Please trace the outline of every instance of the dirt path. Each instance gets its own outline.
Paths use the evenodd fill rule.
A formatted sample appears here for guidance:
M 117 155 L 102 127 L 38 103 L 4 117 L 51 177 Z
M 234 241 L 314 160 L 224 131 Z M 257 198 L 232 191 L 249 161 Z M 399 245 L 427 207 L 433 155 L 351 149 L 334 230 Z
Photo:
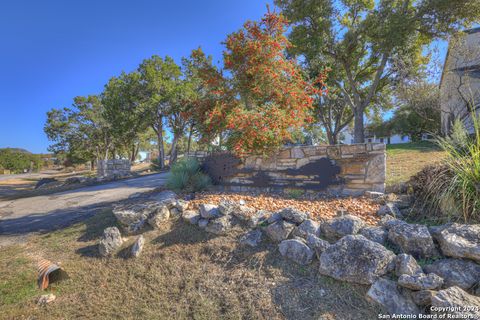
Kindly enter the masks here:
M 150 191 L 165 184 L 168 173 L 161 173 L 128 180 L 116 181 L 111 183 L 94 186 L 90 186 L 78 189 L 54 194 L 7 201 L 0 201 L 0 246 L 3 240 L 20 237 L 33 232 L 46 232 L 67 226 L 91 216 L 103 208 L 110 206 L 114 202 L 125 199 L 135 194 Z

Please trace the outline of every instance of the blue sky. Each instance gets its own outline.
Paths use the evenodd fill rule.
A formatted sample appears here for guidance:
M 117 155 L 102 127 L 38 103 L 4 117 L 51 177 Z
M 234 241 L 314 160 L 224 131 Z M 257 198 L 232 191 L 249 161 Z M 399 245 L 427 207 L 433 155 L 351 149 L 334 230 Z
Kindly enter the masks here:
M 227 34 L 239 29 L 246 20 L 260 18 L 265 12 L 268 1 L 256 0 L 179 0 L 173 1 L 135 0 L 95 0 L 70 1 L 46 0 L 1 0 L 0 8 L 0 147 L 21 147 L 36 153 L 46 152 L 49 143 L 43 131 L 47 111 L 52 108 L 70 106 L 74 96 L 100 93 L 109 78 L 125 71 L 133 71 L 142 60 L 155 54 L 162 56 L 169 55 L 179 62 L 181 57 L 189 55 L 191 50 L 201 45 L 205 52 L 213 55 L 215 60 L 221 59 L 222 44 Z
M 142 60 L 155 54 L 162 56 L 169 55 L 179 62 L 181 57 L 189 55 L 191 50 L 201 45 L 205 52 L 214 56 L 217 60 L 221 58 L 222 42 L 228 34 L 240 28 L 246 19 L 259 19 L 266 10 L 266 1 L 252 0 L 218 0 L 202 1 L 194 0 L 158 1 L 140 0 L 133 1 L 117 0 L 47 1 L 2 0 L 0 7 L 0 147 L 21 147 L 36 153 L 46 152 L 49 143 L 43 131 L 47 111 L 52 108 L 70 106 L 73 96 L 99 93 L 109 78 L 122 72 L 134 70 Z

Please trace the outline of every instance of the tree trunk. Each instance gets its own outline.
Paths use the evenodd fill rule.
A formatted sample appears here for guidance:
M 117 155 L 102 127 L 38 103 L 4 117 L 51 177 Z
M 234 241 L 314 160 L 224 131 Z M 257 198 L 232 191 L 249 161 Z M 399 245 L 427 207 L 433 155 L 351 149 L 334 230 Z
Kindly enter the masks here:
M 365 142 L 364 129 L 364 108 L 359 106 L 355 106 L 357 107 L 354 110 L 354 143 L 363 143 Z
M 193 126 L 194 128 L 193 122 L 190 126 L 189 134 L 188 138 L 187 149 L 186 153 L 188 157 L 189 152 L 190 154 L 191 142 L 193 131 Z
M 159 117 L 159 122 L 157 128 L 157 133 L 158 149 L 159 153 L 158 157 L 158 161 L 160 169 L 164 169 L 165 165 L 165 153 L 163 141 L 163 117 Z
M 176 162 L 177 158 L 177 147 L 179 136 L 179 135 L 174 133 L 174 137 L 173 137 L 171 149 L 170 156 L 170 165 L 174 164 Z
M 326 132 L 329 145 L 334 145 L 336 144 L 335 139 L 333 132 L 332 132 L 326 128 Z

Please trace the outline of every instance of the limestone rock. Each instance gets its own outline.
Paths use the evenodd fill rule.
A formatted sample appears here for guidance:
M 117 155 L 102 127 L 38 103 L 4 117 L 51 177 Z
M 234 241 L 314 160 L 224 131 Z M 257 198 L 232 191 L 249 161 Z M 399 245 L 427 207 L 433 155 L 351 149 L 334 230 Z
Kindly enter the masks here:
M 410 224 L 402 222 L 389 229 L 388 239 L 401 250 L 401 252 L 410 254 L 417 258 L 425 258 L 437 256 L 438 253 L 433 242 L 433 240 L 426 226 L 417 224 Z
M 261 230 L 257 229 L 249 231 L 240 238 L 240 243 L 252 247 L 257 247 L 260 243 L 262 240 L 262 234 Z
M 100 241 L 98 249 L 101 256 L 105 257 L 109 256 L 119 249 L 123 242 L 120 232 L 117 227 L 109 227 L 104 230 L 102 237 Z
M 218 209 L 222 215 L 230 215 L 240 206 L 237 202 L 230 200 L 223 200 L 219 202 Z
M 455 286 L 440 291 L 431 299 L 432 305 L 431 311 L 435 314 L 446 314 L 451 319 L 480 319 L 480 298 L 469 294 L 460 288 Z M 443 308 L 449 308 L 450 311 L 445 312 Z M 463 309 L 470 306 L 471 310 Z
M 282 256 L 286 257 L 291 260 L 301 265 L 306 265 L 312 262 L 313 255 L 313 251 L 303 242 L 296 239 L 286 240 L 282 241 L 279 245 L 279 250 Z
M 306 213 L 298 210 L 294 208 L 286 208 L 282 210 L 279 213 L 284 220 L 297 224 L 297 225 L 302 223 L 305 220 L 309 218 L 309 214 Z
M 248 222 L 249 227 L 253 228 L 254 227 L 258 226 L 260 224 L 264 223 L 272 214 L 271 212 L 263 210 L 258 210 L 251 216 Z
M 406 288 L 417 291 L 422 290 L 432 290 L 440 288 L 444 282 L 442 278 L 433 273 L 427 274 L 419 273 L 414 275 L 410 275 L 404 274 L 400 276 L 398 280 L 398 284 Z
M 232 213 L 232 215 L 241 221 L 248 222 L 253 215 L 255 214 L 256 210 L 253 208 L 247 206 L 241 205 L 239 205 Z
M 370 240 L 378 243 L 384 245 L 386 241 L 388 233 L 387 233 L 386 229 L 380 226 L 376 226 L 378 227 L 366 227 L 361 229 L 360 232 L 361 235 Z
M 37 301 L 37 304 L 41 306 L 45 306 L 50 303 L 54 301 L 56 298 L 56 296 L 54 294 L 50 293 L 51 294 L 46 294 L 39 297 Z
M 445 280 L 445 287 L 457 286 L 465 290 L 467 290 L 474 286 L 480 278 L 480 265 L 470 261 L 458 259 L 448 259 L 438 260 L 431 264 L 424 266 L 425 272 L 437 274 Z
M 279 242 L 288 238 L 290 234 L 293 230 L 295 226 L 295 224 L 283 220 L 279 220 L 279 221 L 273 223 L 267 226 L 264 230 L 267 235 L 271 240 L 275 242 Z
M 329 240 L 336 240 L 342 238 L 343 236 L 356 234 L 364 227 L 365 223 L 359 218 L 355 216 L 346 214 L 348 215 L 337 217 L 329 221 L 322 223 L 320 227 L 321 234 Z
M 142 235 L 140 235 L 135 242 L 132 247 L 131 252 L 131 256 L 136 258 L 137 257 L 139 256 L 143 249 L 145 242 L 144 236 Z
M 179 199 L 179 200 L 176 201 L 175 208 L 176 208 L 182 213 L 188 210 L 189 204 L 187 201 Z
M 160 228 L 169 220 L 170 216 L 170 212 L 169 208 L 165 205 L 160 205 L 155 212 L 151 213 L 149 218 L 148 219 L 148 224 L 152 227 L 157 229 Z
M 410 315 L 414 314 L 417 315 L 420 311 L 413 301 L 408 297 L 402 294 L 395 282 L 387 279 L 380 278 L 372 284 L 366 295 L 367 299 L 380 305 L 385 311 L 391 315 Z
M 174 207 L 169 210 L 170 212 L 170 217 L 175 218 L 173 219 L 177 219 L 181 216 L 181 212 L 178 208 Z
M 396 265 L 395 272 L 398 277 L 399 277 L 405 274 L 408 275 L 415 275 L 423 272 L 422 268 L 420 267 L 414 257 L 410 255 L 406 254 L 399 254 L 396 258 Z
M 382 216 L 382 217 L 386 215 L 390 215 L 396 218 L 400 218 L 403 216 L 402 215 L 399 209 L 395 204 L 396 203 L 388 202 L 384 205 L 383 205 L 378 209 L 377 214 L 378 216 Z
M 350 235 L 344 237 L 340 240 L 326 249 L 320 256 L 320 266 L 319 270 L 321 274 L 330 276 L 336 279 L 355 283 L 370 284 L 374 282 L 380 277 L 393 270 L 394 264 L 395 254 L 376 242 L 371 241 L 360 235 Z
M 217 206 L 216 206 L 212 204 L 200 204 L 199 207 L 200 214 L 202 218 L 209 219 L 213 219 L 217 218 L 221 216 L 221 214 Z
M 189 210 L 185 211 L 184 211 L 182 215 L 183 220 L 191 224 L 197 224 L 199 220 L 201 217 L 198 213 L 197 211 Z
M 319 235 L 319 223 L 313 220 L 309 219 L 307 219 L 294 229 L 293 234 L 295 236 L 306 238 L 310 234 L 317 236 Z
M 210 220 L 205 228 L 206 231 L 217 235 L 222 235 L 227 233 L 227 232 L 231 227 L 231 217 L 229 216 L 222 216 L 222 217 L 212 220 Z
M 432 299 L 438 291 L 428 290 L 421 290 L 419 291 L 413 291 L 411 294 L 412 300 L 419 306 L 426 306 L 431 305 L 432 301 Z
M 435 233 L 435 239 L 437 240 L 444 255 L 456 258 L 465 258 L 480 262 L 480 224 L 472 225 L 464 225 L 455 223 L 447 226 L 437 233 Z
M 307 236 L 306 243 L 316 254 L 316 255 L 319 260 L 321 255 L 329 246 L 330 248 L 330 244 L 328 241 L 321 239 L 316 236 L 312 234 L 308 234 Z
M 203 229 L 206 228 L 207 224 L 208 226 L 209 220 L 204 218 L 200 218 L 198 221 L 198 226 Z
M 142 229 L 148 217 L 151 212 L 150 207 L 144 204 L 120 204 L 113 207 L 113 213 L 117 221 L 122 228 L 126 233 L 134 233 Z

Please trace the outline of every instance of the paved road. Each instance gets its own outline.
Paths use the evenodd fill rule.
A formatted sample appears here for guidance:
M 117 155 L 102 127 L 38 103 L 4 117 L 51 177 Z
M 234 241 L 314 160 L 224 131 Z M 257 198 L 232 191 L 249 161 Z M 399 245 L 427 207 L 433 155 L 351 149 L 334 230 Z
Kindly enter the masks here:
M 165 183 L 168 173 L 159 173 L 132 179 L 117 181 L 106 184 L 85 187 L 78 189 L 42 196 L 33 197 L 7 201 L 0 201 L 0 245 L 3 237 L 11 237 L 19 236 L 34 232 L 40 232 L 49 231 L 64 227 L 76 222 L 80 221 L 95 214 L 98 210 L 106 207 L 117 201 L 125 199 L 137 193 L 141 193 L 149 191 L 161 186 Z

